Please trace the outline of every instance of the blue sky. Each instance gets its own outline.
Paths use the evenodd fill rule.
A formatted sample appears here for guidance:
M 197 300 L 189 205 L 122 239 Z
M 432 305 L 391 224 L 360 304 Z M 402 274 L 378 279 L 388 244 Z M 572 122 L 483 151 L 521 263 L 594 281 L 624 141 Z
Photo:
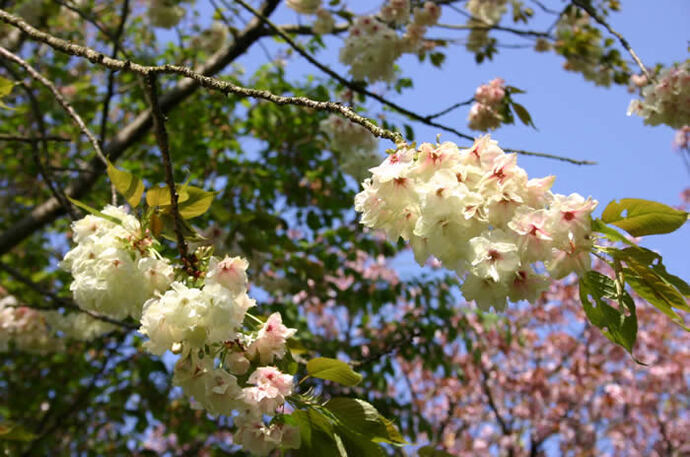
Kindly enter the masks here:
M 625 116 L 632 96 L 621 86 L 606 88 L 594 86 L 577 73 L 562 70 L 563 58 L 552 53 L 536 53 L 529 49 L 504 49 L 490 62 L 477 66 L 473 57 L 459 44 L 448 49 L 446 61 L 441 69 L 419 63 L 415 56 L 405 55 L 398 62 L 402 70 L 401 76 L 413 78 L 415 88 L 399 95 L 390 90 L 385 94 L 393 101 L 422 114 L 433 113 L 472 96 L 476 87 L 495 77 L 502 77 L 510 84 L 528 92 L 514 97 L 529 110 L 538 130 L 519 125 L 498 128 L 492 135 L 503 146 L 598 161 L 596 166 L 578 166 L 546 159 L 520 156 L 519 162 L 532 177 L 557 175 L 554 191 L 566 194 L 576 192 L 599 200 L 598 214 L 610 200 L 621 198 L 645 198 L 676 206 L 680 202 L 679 193 L 690 184 L 690 175 L 678 154 L 670 148 L 674 131 L 666 126 L 644 126 L 641 118 Z M 683 0 L 659 0 L 652 2 L 623 2 L 623 11 L 610 16 L 609 23 L 626 37 L 647 66 L 658 63 L 668 65 L 688 58 L 688 40 L 690 36 L 690 2 Z M 686 279 L 690 279 L 690 223 L 673 234 L 646 237 L 643 244 L 662 253 L 670 270 Z M 318 57 L 345 76 L 348 70 L 336 61 L 342 38 L 330 38 L 326 40 L 328 50 Z M 319 71 L 297 56 L 289 59 L 287 73 L 290 78 L 299 79 Z M 467 127 L 467 106 L 440 118 L 441 122 L 473 135 Z M 311 22 L 310 18 L 297 15 L 282 5 L 273 20 L 278 23 Z M 414 124 L 418 141 L 433 141 L 438 131 L 434 128 Z M 375 12 L 380 2 L 360 1 L 347 2 L 354 12 Z M 256 51 L 240 60 L 249 69 L 267 61 L 264 53 Z M 427 34 L 434 37 L 464 38 L 467 32 L 435 29 Z M 464 23 L 464 18 L 445 7 L 441 23 Z M 495 36 L 507 43 L 528 43 L 510 34 L 496 32 Z M 554 9 L 561 9 L 564 2 L 545 2 Z M 442 140 L 461 141 L 450 134 L 443 134 Z M 403 119 L 390 113 L 390 119 Z M 391 145 L 382 142 L 382 149 Z

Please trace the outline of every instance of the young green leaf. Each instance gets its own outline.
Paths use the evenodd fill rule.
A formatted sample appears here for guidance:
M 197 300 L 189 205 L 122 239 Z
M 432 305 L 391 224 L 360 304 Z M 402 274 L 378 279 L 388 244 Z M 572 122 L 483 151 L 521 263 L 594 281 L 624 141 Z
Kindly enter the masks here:
M 140 201 L 144 191 L 144 185 L 141 179 L 126 171 L 118 169 L 108 161 L 107 170 L 108 176 L 118 192 L 122 195 L 132 208 L 136 207 Z
M 11 110 L 14 110 L 15 108 L 10 107 L 1 100 L 5 97 L 10 94 L 12 89 L 15 84 L 14 82 L 4 77 L 0 77 L 0 107 Z
M 97 210 L 78 200 L 72 198 L 68 196 L 66 196 L 69 201 L 78 207 L 88 212 L 89 213 L 102 218 L 110 221 L 116 224 L 121 225 L 122 221 L 116 217 L 105 214 Z
M 439 450 L 434 447 L 430 445 L 421 447 L 418 451 L 418 457 L 453 457 L 452 455 L 442 450 Z
M 159 186 L 148 189 L 146 193 L 146 201 L 148 206 L 166 208 L 170 207 L 171 203 L 171 196 L 169 188 L 166 186 Z M 184 189 L 176 189 L 178 196 L 178 205 L 179 205 L 189 199 L 189 194 Z
M 311 376 L 316 378 L 328 380 L 336 382 L 346 386 L 353 386 L 358 384 L 362 380 L 362 376 L 354 371 L 348 364 L 340 360 L 322 357 L 311 359 L 307 364 L 307 373 Z
M 336 416 L 342 425 L 353 431 L 366 437 L 375 442 L 384 442 L 389 444 L 400 445 L 408 444 L 391 421 L 382 416 L 372 405 L 363 400 L 351 398 L 337 397 L 328 401 L 324 406 Z
M 189 197 L 180 203 L 178 207 L 180 215 L 185 219 L 189 219 L 203 215 L 210 207 L 213 201 L 215 194 L 214 192 L 209 192 L 194 186 L 185 186 L 184 191 Z
M 523 105 L 513 102 L 512 101 L 511 105 L 516 114 L 523 124 L 536 128 L 532 120 L 531 116 L 527 110 Z
M 606 276 L 594 271 L 590 271 L 580 278 L 579 288 L 581 301 L 587 317 L 591 323 L 601 330 L 608 339 L 626 349 L 631 355 L 636 340 L 637 330 L 637 320 L 634 302 L 624 290 L 620 302 L 621 308 L 626 307 L 631 314 L 627 315 L 623 309 L 618 309 L 608 304 L 604 299 L 618 299 L 618 292 L 615 282 Z M 589 300 L 590 296 L 594 299 L 594 304 Z
M 678 229 L 688 220 L 688 213 L 657 202 L 639 199 L 622 199 L 618 201 L 611 201 L 602 213 L 603 222 L 615 225 L 634 236 L 639 236 L 670 233 Z
M 591 227 L 593 231 L 599 233 L 603 235 L 608 239 L 613 242 L 621 242 L 628 245 L 632 245 L 632 242 L 626 238 L 623 234 L 605 224 L 602 220 L 598 219 L 593 219 Z

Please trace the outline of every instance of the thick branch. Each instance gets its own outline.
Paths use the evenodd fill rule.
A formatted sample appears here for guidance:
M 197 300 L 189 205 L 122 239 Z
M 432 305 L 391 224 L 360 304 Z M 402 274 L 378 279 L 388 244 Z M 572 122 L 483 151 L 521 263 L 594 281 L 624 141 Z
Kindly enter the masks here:
M 52 198 L 37 206 L 29 213 L 0 235 L 0 255 L 6 252 L 36 231 L 48 224 L 64 213 L 58 199 Z M 206 75 L 216 74 L 241 55 L 261 36 L 262 23 L 257 20 L 250 22 L 234 41 L 222 48 L 207 60 L 205 64 L 198 69 L 199 73 Z M 104 149 L 104 153 L 114 163 L 126 150 L 142 138 L 152 125 L 150 110 L 138 115 L 133 121 L 124 127 L 112 138 Z M 104 168 L 100 160 L 94 159 L 84 171 L 83 176 L 66 188 L 65 193 L 75 198 L 80 198 L 92 188 L 102 174 Z M 195 80 L 184 79 L 160 99 L 161 110 L 165 113 L 179 105 L 194 93 L 200 86 Z M 261 9 L 264 14 L 270 14 L 276 7 L 280 0 L 267 0 Z
M 151 74 L 176 74 L 192 79 L 205 88 L 218 91 L 225 94 L 233 94 L 241 96 L 266 100 L 279 105 L 293 105 L 340 114 L 352 121 L 363 126 L 375 136 L 391 140 L 396 143 L 405 141 L 400 134 L 379 127 L 366 118 L 358 114 L 350 108 L 339 103 L 318 101 L 303 97 L 293 97 L 276 95 L 269 91 L 244 87 L 199 73 L 187 67 L 173 65 L 149 66 L 127 61 L 111 58 L 93 49 L 83 46 L 77 45 L 53 36 L 32 27 L 22 19 L 0 9 L 0 20 L 7 23 L 18 27 L 34 39 L 44 43 L 59 51 L 75 56 L 85 58 L 93 63 L 115 70 L 122 70 L 147 76 Z
M 97 140 L 93 134 L 88 128 L 80 116 L 72 107 L 53 84 L 48 79 L 44 77 L 27 62 L 18 56 L 12 53 L 0 45 L 0 56 L 16 63 L 23 67 L 33 78 L 45 86 L 52 94 L 58 103 L 67 113 L 82 132 L 86 135 L 93 147 L 98 157 L 106 163 L 108 163 L 99 145 Z

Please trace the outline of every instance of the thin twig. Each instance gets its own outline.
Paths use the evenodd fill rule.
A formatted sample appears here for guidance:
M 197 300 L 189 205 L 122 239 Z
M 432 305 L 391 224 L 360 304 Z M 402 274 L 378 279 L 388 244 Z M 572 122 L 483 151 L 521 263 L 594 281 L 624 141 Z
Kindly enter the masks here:
M 426 116 L 426 119 L 431 120 L 438 117 L 442 116 L 462 106 L 465 106 L 470 104 L 475 100 L 473 96 L 472 98 L 462 102 L 459 102 L 441 111 L 431 115 Z
M 0 133 L 0 141 L 15 142 L 33 143 L 38 142 L 47 142 L 51 141 L 60 142 L 70 142 L 73 140 L 67 137 L 46 135 L 47 136 L 26 136 Z
M 350 108 L 339 103 L 318 101 L 304 97 L 279 96 L 269 91 L 243 87 L 215 78 L 203 75 L 187 67 L 174 65 L 149 66 L 138 64 L 128 60 L 127 61 L 111 58 L 93 49 L 66 41 L 39 30 L 26 23 L 23 19 L 0 10 L 0 21 L 7 23 L 19 28 L 32 38 L 48 45 L 55 49 L 71 55 L 85 58 L 93 63 L 112 69 L 126 71 L 146 76 L 150 74 L 176 74 L 190 78 L 201 86 L 227 94 L 234 94 L 247 97 L 263 99 L 279 105 L 293 105 L 340 114 L 352 121 L 366 128 L 374 135 L 398 143 L 405 142 L 401 134 L 377 126 L 367 118 L 358 114 Z
M 51 193 L 60 203 L 64 208 L 71 219 L 75 220 L 79 217 L 75 209 L 62 190 L 53 180 L 51 174 L 42 161 L 49 158 L 48 146 L 47 142 L 35 139 L 33 130 L 31 134 L 34 139 L 30 144 L 32 152 L 32 157 L 40 175 Z M 22 81 L 20 76 L 9 66 L 3 63 L 3 67 L 11 74 L 13 78 L 19 82 L 18 84 L 25 93 L 29 102 L 29 105 L 41 137 L 46 137 L 46 127 L 40 105 L 30 86 L 26 82 Z M 41 148 L 39 151 L 39 143 Z
M 627 41 L 621 34 L 614 30 L 596 10 L 591 6 L 580 0 L 572 0 L 572 3 L 586 11 L 594 20 L 604 27 L 613 35 L 617 37 L 623 47 L 629 52 L 633 59 L 650 82 L 655 80 L 648 71 L 646 67 Z
M 4 254 L 41 228 L 60 217 L 64 210 L 57 199 L 51 198 L 36 206 L 0 234 L 0 254 Z M 261 37 L 263 23 L 256 18 L 231 41 L 218 52 L 203 62 L 198 68 L 198 72 L 204 75 L 213 75 L 217 74 L 242 55 Z M 142 139 L 152 126 L 151 110 L 145 110 L 137 115 L 133 120 L 119 129 L 105 148 L 108 157 L 114 162 L 132 146 Z M 190 98 L 201 85 L 193 79 L 183 78 L 162 96 L 160 100 L 162 112 L 168 112 Z M 75 198 L 79 198 L 89 192 L 103 174 L 103 166 L 99 158 L 93 158 L 88 165 L 88 172 L 70 182 L 65 193 Z M 280 0 L 264 0 L 261 9 L 267 16 L 276 9 Z M 27 36 L 19 29 L 13 29 L 10 35 L 17 31 L 21 37 Z
M 544 153 L 528 151 L 517 149 L 507 148 L 503 151 L 510 153 L 515 153 L 523 155 L 547 158 L 560 161 L 566 162 L 577 165 L 595 165 L 598 163 L 596 161 L 584 160 L 579 160 L 561 156 Z
M 266 17 L 252 7 L 243 0 L 234 0 L 261 20 L 277 34 L 287 42 L 291 47 L 308 61 L 325 73 L 352 90 L 370 97 L 389 107 L 422 123 L 454 134 L 461 138 L 473 141 L 475 137 L 462 133 L 456 129 L 433 121 L 434 118 L 440 115 L 422 116 L 390 101 L 379 95 L 367 90 L 360 85 L 346 79 L 321 63 L 313 57 L 279 27 L 273 23 Z M 583 161 L 555 155 L 515 149 L 511 151 L 521 154 L 559 160 L 579 165 L 592 164 L 590 161 Z M 549 36 L 549 33 L 533 32 L 529 32 L 524 33 L 539 36 Z M 224 4 L 226 0 L 221 0 Z M 516 31 L 512 29 L 508 31 Z
M 436 26 L 441 28 L 455 30 L 494 30 L 508 32 L 520 36 L 525 36 L 545 38 L 552 38 L 548 32 L 543 32 L 531 30 L 524 30 L 489 24 L 479 18 L 471 17 L 474 22 L 469 24 L 437 24 Z
M 189 254 L 187 246 L 182 229 L 182 223 L 181 216 L 179 212 L 178 201 L 179 197 L 176 188 L 170 155 L 168 135 L 165 126 L 165 117 L 161 110 L 158 99 L 156 73 L 150 73 L 144 77 L 147 96 L 150 105 L 153 118 L 154 130 L 164 166 L 166 184 L 168 186 L 171 198 L 171 206 L 174 223 L 174 230 L 177 240 L 177 245 L 181 259 L 188 273 L 192 274 L 196 273 L 195 263 L 195 258 Z
M 111 70 L 108 75 L 106 94 L 103 101 L 103 106 L 101 114 L 101 121 L 99 138 L 101 145 L 104 145 L 107 134 L 107 125 L 110 103 L 114 93 L 115 70 Z M 121 20 L 115 35 L 111 37 L 113 44 L 111 55 L 112 58 L 116 58 L 119 50 L 120 50 L 120 41 L 129 12 L 129 0 L 124 0 L 121 12 Z
M 115 325 L 130 330 L 136 330 L 138 326 L 87 310 L 80 307 L 71 300 L 59 296 L 43 287 L 30 279 L 14 268 L 4 263 L 0 262 L 0 269 L 39 294 L 52 300 L 57 305 L 64 308 L 79 311 L 84 313 L 95 319 Z
M 313 65 L 345 86 L 352 90 L 370 97 L 395 110 L 427 125 L 435 127 L 452 133 L 464 139 L 471 140 L 475 139 L 471 136 L 463 133 L 451 127 L 436 123 L 420 115 L 390 101 L 379 95 L 369 91 L 360 85 L 349 80 L 343 77 L 317 60 L 292 39 L 289 35 L 263 15 L 248 4 L 243 0 L 234 0 L 253 14 L 260 19 L 273 30 L 282 38 L 297 52 Z
M 0 45 L 0 56 L 12 61 L 23 67 L 33 78 L 41 83 L 51 92 L 58 103 L 68 114 L 79 128 L 88 138 L 98 156 L 103 162 L 107 164 L 107 160 L 104 155 L 96 138 L 86 125 L 80 116 L 72 107 L 53 84 L 49 80 L 44 77 L 27 62 L 18 56 L 12 53 Z M 8 14 L 1 10 L 0 10 L 4 14 Z

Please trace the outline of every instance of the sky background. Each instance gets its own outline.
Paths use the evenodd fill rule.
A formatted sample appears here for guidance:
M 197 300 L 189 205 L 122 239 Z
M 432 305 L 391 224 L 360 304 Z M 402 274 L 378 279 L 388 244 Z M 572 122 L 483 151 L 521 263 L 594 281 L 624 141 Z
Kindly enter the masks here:
M 600 201 L 597 216 L 611 200 L 621 198 L 643 198 L 678 206 L 680 192 L 690 185 L 690 175 L 679 154 L 671 149 L 674 132 L 669 126 L 643 126 L 642 118 L 625 116 L 628 105 L 633 96 L 623 86 L 597 87 L 579 74 L 562 70 L 564 59 L 551 52 L 538 54 L 531 49 L 502 49 L 494 59 L 478 66 L 462 44 L 446 48 L 447 58 L 441 69 L 426 63 L 420 64 L 416 56 L 407 54 L 397 61 L 401 69 L 400 76 L 414 79 L 414 88 L 400 95 L 380 84 L 374 87 L 391 100 L 421 114 L 431 114 L 472 96 L 477 86 L 499 76 L 527 93 L 514 96 L 514 100 L 527 107 L 538 130 L 519 125 L 501 127 L 491 134 L 503 147 L 542 152 L 596 161 L 595 166 L 579 166 L 547 159 L 520 156 L 518 162 L 532 178 L 556 174 L 555 192 L 566 194 L 577 192 Z M 687 59 L 690 34 L 690 0 L 658 0 L 654 2 L 633 1 L 623 2 L 623 10 L 610 16 L 609 23 L 627 39 L 648 67 L 660 63 L 666 65 Z M 671 235 L 648 236 L 642 243 L 662 254 L 669 269 L 687 280 L 690 276 L 690 223 Z M 336 60 L 344 37 L 326 38 L 327 49 L 316 56 L 340 74 L 347 76 L 347 68 Z M 300 57 L 296 55 L 287 61 L 286 73 L 291 80 L 301 80 L 319 71 Z M 480 135 L 467 127 L 468 105 L 440 118 L 440 122 L 472 135 Z M 311 23 L 312 17 L 298 15 L 283 4 L 272 18 L 277 23 Z M 266 54 L 255 50 L 238 60 L 249 72 L 267 61 Z M 359 1 L 348 1 L 349 8 L 356 13 L 375 13 L 382 2 Z M 466 39 L 467 32 L 434 28 L 426 36 L 437 38 Z M 439 130 L 414 123 L 417 141 L 434 141 Z M 440 23 L 463 24 L 467 20 L 445 6 Z M 527 44 L 531 42 L 514 35 L 497 31 L 492 34 L 504 43 Z M 553 20 L 549 16 L 546 22 L 537 20 L 527 28 L 542 29 Z M 546 5 L 558 11 L 566 4 L 560 1 L 546 1 Z M 286 47 L 265 41 L 270 54 Z M 450 133 L 443 133 L 442 139 L 467 144 Z M 387 112 L 389 120 L 403 120 L 402 116 Z M 392 146 L 387 141 L 381 141 L 381 150 Z M 375 104 L 369 103 L 374 113 L 382 112 Z M 507 13 L 503 24 L 512 25 Z M 535 5 L 537 15 L 545 16 Z

